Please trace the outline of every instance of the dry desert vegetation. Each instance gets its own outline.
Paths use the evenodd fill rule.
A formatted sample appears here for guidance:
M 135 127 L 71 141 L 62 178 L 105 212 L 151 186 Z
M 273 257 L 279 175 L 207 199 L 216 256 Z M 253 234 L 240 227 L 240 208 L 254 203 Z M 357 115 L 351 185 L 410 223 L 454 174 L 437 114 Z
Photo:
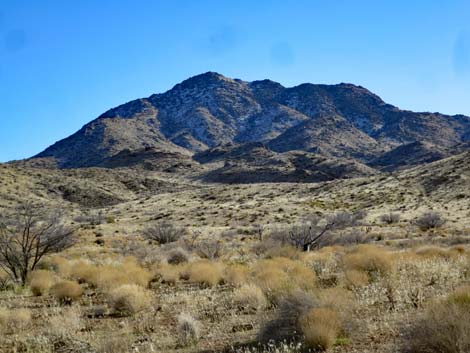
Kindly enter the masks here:
M 136 352 L 285 352 L 372 352 L 459 353 L 470 352 L 470 236 L 467 164 L 447 160 L 400 173 L 317 183 L 211 184 L 157 172 L 94 169 L 58 170 L 0 165 L 1 224 L 0 233 L 0 352 L 98 352 L 103 353 Z

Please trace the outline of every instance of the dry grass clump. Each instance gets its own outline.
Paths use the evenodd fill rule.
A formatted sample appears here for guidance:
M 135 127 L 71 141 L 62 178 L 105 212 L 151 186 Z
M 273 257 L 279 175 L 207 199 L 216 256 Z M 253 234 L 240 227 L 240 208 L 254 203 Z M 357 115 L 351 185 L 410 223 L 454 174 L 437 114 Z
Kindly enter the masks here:
M 4 308 L 0 308 L 0 332 L 5 333 L 15 333 L 24 330 L 31 322 L 31 312 L 27 309 L 17 309 L 9 310 Z
M 71 263 L 66 259 L 60 256 L 54 256 L 49 259 L 48 263 L 51 269 L 52 270 L 57 273 L 60 277 L 64 278 L 68 278 L 71 275 L 72 269 Z
M 254 267 L 253 275 L 254 280 L 273 303 L 283 296 L 298 290 L 311 290 L 315 288 L 316 284 L 316 276 L 314 272 L 303 263 L 297 260 L 293 260 L 281 257 L 259 261 Z
M 343 265 L 346 270 L 353 270 L 366 272 L 371 280 L 377 278 L 378 276 L 385 277 L 389 276 L 395 269 L 395 265 L 392 257 L 390 253 L 384 249 L 369 245 L 359 245 L 343 257 Z
M 447 300 L 436 303 L 419 319 L 414 323 L 404 350 L 408 352 L 419 353 L 437 352 L 448 353 L 463 353 L 470 352 L 470 288 L 466 287 L 459 290 L 450 296 Z
M 184 272 L 185 267 L 180 265 L 171 265 L 163 263 L 156 265 L 153 269 L 155 279 L 170 285 L 174 285 L 180 278 L 182 272 Z
M 233 264 L 235 265 L 230 265 L 226 267 L 224 275 L 224 278 L 227 283 L 236 286 L 240 286 L 247 282 L 249 277 L 249 268 L 246 266 L 239 264 Z
M 74 301 L 78 300 L 82 296 L 83 290 L 79 283 L 74 281 L 70 281 L 66 280 L 67 281 L 62 281 L 57 283 L 51 287 L 50 292 L 56 299 L 63 303 L 69 304 Z
M 289 277 L 285 272 L 278 268 L 273 268 L 262 266 L 256 269 L 254 275 L 254 280 L 262 290 L 270 299 L 272 301 L 274 301 L 284 293 L 289 291 Z
M 317 292 L 318 299 L 321 303 L 322 307 L 330 308 L 334 310 L 339 314 L 345 313 L 349 313 L 355 305 L 353 292 L 352 293 L 346 289 L 339 287 L 333 287 L 329 288 L 323 289 Z
M 467 285 L 456 289 L 448 298 L 448 302 L 457 305 L 465 310 L 470 310 L 470 285 Z
M 181 313 L 177 319 L 178 323 L 177 328 L 179 340 L 183 346 L 187 346 L 198 342 L 200 338 L 201 324 L 189 314 L 185 313 Z
M 266 297 L 261 289 L 257 285 L 251 284 L 246 284 L 236 290 L 234 294 L 234 303 L 240 308 L 244 310 L 252 310 L 256 311 L 264 309 L 267 305 L 267 301 Z
M 53 285 L 55 281 L 55 277 L 52 272 L 45 270 L 38 270 L 31 273 L 29 280 L 29 285 L 32 293 L 36 296 L 41 296 L 47 294 L 50 289 Z
M 107 265 L 96 266 L 82 261 L 76 263 L 72 268 L 72 277 L 76 279 L 81 283 L 85 282 L 104 291 L 108 291 L 113 288 L 121 286 L 125 284 L 135 284 L 143 287 L 147 287 L 152 277 L 151 273 L 140 266 L 134 258 L 126 258 L 122 263 Z
M 344 273 L 344 280 L 345 284 L 348 289 L 353 289 L 362 287 L 368 284 L 369 282 L 369 276 L 366 272 L 359 270 L 346 270 Z
M 96 267 L 90 263 L 83 261 L 78 261 L 71 264 L 70 275 L 71 278 L 76 280 L 80 283 L 87 283 L 91 284 L 95 282 L 98 274 L 98 271 Z
M 223 277 L 223 264 L 204 260 L 190 264 L 187 269 L 187 276 L 190 282 L 197 283 L 204 286 L 212 287 L 218 284 L 222 281 Z
M 426 246 L 418 248 L 414 252 L 414 254 L 420 257 L 425 258 L 436 258 L 451 259 L 455 259 L 465 253 L 465 249 L 460 247 L 450 248 L 449 249 L 435 246 Z
M 328 349 L 333 346 L 340 331 L 340 321 L 335 311 L 328 308 L 313 308 L 301 315 L 299 319 L 299 324 L 306 346 L 317 351 L 323 351 Z
M 115 311 L 120 315 L 126 316 L 129 315 L 133 315 L 141 311 L 150 307 L 152 302 L 151 295 L 149 291 L 137 285 L 133 284 L 126 284 L 112 290 L 109 294 L 110 303 Z

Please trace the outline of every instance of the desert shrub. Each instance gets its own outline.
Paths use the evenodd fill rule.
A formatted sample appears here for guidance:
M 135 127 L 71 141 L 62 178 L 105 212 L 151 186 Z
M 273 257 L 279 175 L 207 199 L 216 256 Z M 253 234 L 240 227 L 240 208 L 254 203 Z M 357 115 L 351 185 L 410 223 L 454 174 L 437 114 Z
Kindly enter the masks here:
M 267 305 L 267 300 L 263 292 L 257 285 L 253 284 L 246 284 L 236 290 L 234 294 L 234 303 L 240 308 L 244 310 L 255 310 L 255 311 L 264 309 Z
M 389 213 L 387 213 L 380 216 L 379 219 L 382 223 L 389 224 L 394 224 L 399 222 L 401 217 L 399 213 L 395 213 L 391 212 Z
M 226 267 L 224 274 L 224 278 L 226 283 L 236 286 L 239 286 L 247 282 L 249 275 L 249 268 L 246 266 L 238 264 L 234 264 L 236 265 L 231 265 Z
M 367 245 L 359 245 L 343 257 L 343 264 L 345 269 L 363 271 L 367 273 L 371 279 L 375 279 L 378 275 L 384 277 L 390 275 L 394 270 L 394 263 L 390 253 L 383 249 L 378 247 Z
M 118 314 L 123 315 L 133 315 L 151 306 L 151 296 L 148 290 L 144 289 L 138 285 L 132 284 L 126 284 L 112 290 L 109 294 L 110 302 L 113 308 Z
M 263 325 L 259 333 L 258 341 L 265 342 L 273 341 L 278 342 L 286 340 L 288 341 L 297 340 L 301 338 L 300 318 L 303 314 L 308 312 L 312 309 L 318 307 L 318 301 L 309 293 L 299 291 L 283 297 L 278 306 L 275 317 L 274 319 L 269 321 Z
M 306 346 L 315 350 L 324 351 L 332 347 L 335 342 L 340 330 L 340 322 L 336 312 L 328 308 L 314 308 L 300 315 L 299 324 Z
M 442 216 L 442 215 L 436 212 L 426 212 L 420 216 L 415 220 L 415 224 L 422 230 L 428 230 L 442 227 L 446 222 L 446 221 Z
M 31 312 L 27 309 L 17 309 L 9 310 L 4 308 L 0 308 L 0 332 L 18 332 L 23 330 L 30 324 L 31 320 Z
M 82 287 L 77 282 L 73 281 L 62 281 L 57 283 L 51 287 L 50 292 L 56 299 L 63 303 L 69 304 L 74 301 L 78 300 L 82 296 L 83 291 Z
M 50 271 L 44 270 L 38 270 L 32 272 L 29 278 L 29 285 L 33 295 L 37 296 L 41 296 L 46 294 L 53 285 L 55 281 L 54 275 Z
M 191 263 L 187 269 L 187 274 L 189 281 L 194 283 L 198 283 L 204 286 L 212 287 L 220 283 L 223 278 L 223 268 L 222 264 L 205 260 Z
M 413 324 L 411 331 L 405 345 L 404 351 L 418 353 L 438 352 L 443 353 L 461 353 L 470 352 L 470 301 L 468 300 L 470 296 L 470 291 L 467 286 L 467 289 L 462 289 L 458 292 L 450 296 L 447 300 L 436 303 L 428 309 L 426 313 Z
M 205 241 L 201 241 L 195 245 L 196 252 L 201 258 L 210 260 L 214 260 L 219 258 L 223 255 L 224 251 L 224 246 L 222 241 L 216 240 L 207 240 Z
M 187 251 L 179 247 L 175 249 L 173 249 L 168 253 L 167 257 L 167 261 L 169 264 L 176 265 L 188 262 L 190 257 L 190 256 Z
M 200 338 L 200 334 L 201 326 L 199 322 L 190 315 L 186 313 L 181 313 L 177 319 L 178 322 L 177 329 L 180 342 L 185 346 L 197 343 Z
M 330 246 L 337 246 L 352 245 L 363 244 L 369 242 L 369 239 L 366 234 L 362 231 L 358 229 L 351 228 L 345 231 L 332 232 L 326 237 L 321 238 L 318 242 L 318 247 L 322 248 Z
M 164 222 L 157 223 L 150 226 L 144 230 L 143 234 L 145 238 L 158 242 L 160 244 L 166 244 L 170 243 L 175 242 L 181 238 L 185 233 L 185 228 L 178 227 L 171 223 L 167 221 L 162 221 Z

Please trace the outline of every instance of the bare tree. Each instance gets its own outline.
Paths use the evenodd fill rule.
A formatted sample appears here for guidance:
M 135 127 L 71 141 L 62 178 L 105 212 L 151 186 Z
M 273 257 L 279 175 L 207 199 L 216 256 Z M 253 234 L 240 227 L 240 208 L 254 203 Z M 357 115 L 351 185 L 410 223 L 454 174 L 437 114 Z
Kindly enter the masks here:
M 9 275 L 11 279 L 24 285 L 30 272 L 34 270 L 42 258 L 47 254 L 59 252 L 71 246 L 74 241 L 74 229 L 64 226 L 60 212 L 47 210 L 43 205 L 35 204 L 28 202 L 19 206 L 14 213 L 4 216 L 0 220 L 0 267 Z
M 364 217 L 362 213 L 339 212 L 332 215 L 330 215 L 324 218 L 314 214 L 307 217 L 300 224 L 294 225 L 288 232 L 286 241 L 296 247 L 302 249 L 305 251 L 310 251 L 312 247 L 316 246 L 324 236 L 326 236 L 330 231 L 343 229 L 354 226 Z
M 185 228 L 178 227 L 168 221 L 164 221 L 159 223 L 154 224 L 144 230 L 143 234 L 145 238 L 158 242 L 160 244 L 165 244 L 177 241 L 185 234 Z

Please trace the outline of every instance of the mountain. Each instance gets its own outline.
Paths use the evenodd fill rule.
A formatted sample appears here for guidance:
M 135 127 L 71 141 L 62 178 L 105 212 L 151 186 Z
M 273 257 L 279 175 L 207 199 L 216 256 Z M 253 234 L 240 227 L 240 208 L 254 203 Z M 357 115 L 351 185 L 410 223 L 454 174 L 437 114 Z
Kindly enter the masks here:
M 123 167 L 149 157 L 153 166 L 147 164 L 147 168 L 157 168 L 161 156 L 167 162 L 169 157 L 180 156 L 189 167 L 194 164 L 188 160 L 202 158 L 200 153 L 207 152 L 213 155 L 220 146 L 238 146 L 238 150 L 249 152 L 253 143 L 262 143 L 269 151 L 271 157 L 277 160 L 296 159 L 292 154 L 287 158 L 285 153 L 296 151 L 296 157 L 303 153 L 306 158 L 325 158 L 342 163 L 339 159 L 361 164 L 360 170 L 366 170 L 364 164 L 376 168 L 388 170 L 414 164 L 406 162 L 407 158 L 415 159 L 417 163 L 421 161 L 430 161 L 453 154 L 454 146 L 470 142 L 470 118 L 462 115 L 451 116 L 438 113 L 417 113 L 402 110 L 387 103 L 363 87 L 350 84 L 327 85 L 306 83 L 295 87 L 287 88 L 278 83 L 268 80 L 250 82 L 228 78 L 215 72 L 207 72 L 190 78 L 178 84 L 167 92 L 132 101 L 107 111 L 72 135 L 56 143 L 37 155 L 34 159 L 47 160 L 61 168 L 102 167 Z M 405 161 L 391 164 L 390 159 Z

